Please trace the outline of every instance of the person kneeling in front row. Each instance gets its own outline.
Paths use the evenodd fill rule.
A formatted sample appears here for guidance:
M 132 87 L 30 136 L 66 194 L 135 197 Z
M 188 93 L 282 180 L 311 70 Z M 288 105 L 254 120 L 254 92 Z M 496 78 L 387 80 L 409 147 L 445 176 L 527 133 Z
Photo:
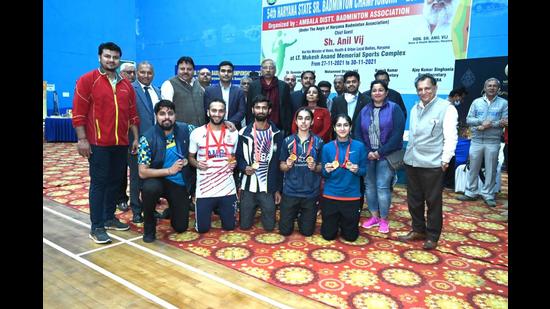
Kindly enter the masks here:
M 176 121 L 175 105 L 171 101 L 161 100 L 155 105 L 156 125 L 145 132 L 141 137 L 139 143 L 138 161 L 139 165 L 139 176 L 143 179 L 142 194 L 144 217 L 144 242 L 153 242 L 156 238 L 156 219 L 154 213 L 156 203 L 161 196 L 165 196 L 171 210 L 171 225 L 176 232 L 181 233 L 187 231 L 189 220 L 189 210 L 190 204 L 188 188 L 193 181 L 187 158 L 189 139 L 191 127 L 185 123 Z

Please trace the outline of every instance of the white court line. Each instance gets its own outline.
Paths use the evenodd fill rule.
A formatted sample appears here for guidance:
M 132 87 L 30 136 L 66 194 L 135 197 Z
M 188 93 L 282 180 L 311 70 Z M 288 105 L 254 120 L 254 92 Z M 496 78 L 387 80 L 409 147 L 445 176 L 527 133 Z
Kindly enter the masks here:
M 77 256 L 81 256 L 85 255 L 99 251 L 100 251 L 116 246 L 123 244 L 125 243 L 123 242 L 120 242 L 112 244 L 101 246 L 103 247 L 96 248 L 91 250 L 76 254 Z
M 58 245 L 43 237 L 43 243 L 44 243 L 70 257 L 94 270 L 123 285 L 144 297 L 156 303 L 165 308 L 175 309 L 179 308 L 149 292 L 118 276 L 99 266 L 87 260 L 76 255 L 64 248 Z
M 130 242 L 134 241 L 135 240 L 142 239 L 142 236 L 136 236 L 138 237 L 131 238 L 126 241 L 116 243 L 102 246 L 102 247 L 94 249 L 77 254 L 77 256 L 81 256 L 85 255 L 99 251 L 116 246 Z
M 195 273 L 199 275 L 203 276 L 248 295 L 263 301 L 276 307 L 286 309 L 292 309 L 293 307 L 288 306 L 263 295 L 242 287 L 224 279 L 203 271 L 199 269 L 163 254 L 117 236 L 109 234 L 111 237 L 136 248 L 161 258 Z M 44 209 L 54 214 L 69 220 L 83 226 L 90 227 L 90 225 L 56 211 L 43 206 Z M 142 237 L 137 237 L 138 239 Z

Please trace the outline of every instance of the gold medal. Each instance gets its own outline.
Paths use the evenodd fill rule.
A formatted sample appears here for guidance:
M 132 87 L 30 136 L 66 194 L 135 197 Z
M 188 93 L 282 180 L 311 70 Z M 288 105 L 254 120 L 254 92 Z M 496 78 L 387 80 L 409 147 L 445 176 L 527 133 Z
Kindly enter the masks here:
M 312 164 L 310 163 L 314 163 L 315 160 L 314 159 L 312 156 L 308 156 L 306 159 L 306 162 Z
M 289 157 L 289 158 L 291 161 L 295 161 L 297 158 L 296 154 L 292 153 L 291 153 Z
M 352 167 L 353 163 L 352 164 L 349 160 L 346 164 L 346 168 L 349 169 Z
M 334 160 L 332 163 L 332 167 L 334 168 L 338 168 L 340 165 L 338 160 Z
M 228 160 L 229 165 L 230 164 L 233 164 L 237 162 L 237 161 L 234 155 L 231 155 Z
M 257 170 L 259 167 L 259 163 L 258 162 L 254 162 L 251 166 L 253 169 Z

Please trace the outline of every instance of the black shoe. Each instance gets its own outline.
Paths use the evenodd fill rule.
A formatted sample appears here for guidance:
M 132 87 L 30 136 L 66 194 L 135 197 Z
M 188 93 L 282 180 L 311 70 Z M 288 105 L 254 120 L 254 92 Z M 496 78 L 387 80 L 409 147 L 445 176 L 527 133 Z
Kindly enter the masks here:
M 129 204 L 128 206 L 127 202 L 121 202 L 116 204 L 117 209 L 118 209 L 123 212 L 125 212 L 129 210 Z
M 456 197 L 457 200 L 464 201 L 474 201 L 478 200 L 478 197 L 471 197 L 464 194 L 465 195 L 463 195 Z
M 129 230 L 130 226 L 126 224 L 121 222 L 116 218 L 114 219 L 105 221 L 104 225 L 105 229 L 109 230 L 113 230 L 124 231 Z
M 144 222 L 141 213 L 137 212 L 133 214 L 132 222 L 136 224 L 141 223 L 143 223 Z
M 432 250 L 436 248 L 438 243 L 437 241 L 430 240 L 426 240 L 423 245 L 423 249 L 426 250 Z
M 169 219 L 171 218 L 170 209 L 171 208 L 168 208 L 164 209 L 164 210 L 162 214 L 160 214 L 160 219 Z
M 488 199 L 483 201 L 490 207 L 496 207 L 496 201 L 493 199 Z
M 150 233 L 152 234 L 144 234 L 143 237 L 143 241 L 147 243 L 151 243 L 155 241 L 156 240 L 156 236 L 155 233 Z

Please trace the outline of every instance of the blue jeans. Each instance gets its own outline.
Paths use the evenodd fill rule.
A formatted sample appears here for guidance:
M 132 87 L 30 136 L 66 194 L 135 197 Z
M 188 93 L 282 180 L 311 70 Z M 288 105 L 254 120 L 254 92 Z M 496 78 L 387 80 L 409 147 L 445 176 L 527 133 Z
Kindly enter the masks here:
M 114 214 L 116 209 L 115 202 L 120 186 L 126 176 L 127 152 L 128 146 L 99 146 L 91 145 L 91 149 L 92 153 L 89 159 L 90 187 L 89 190 L 89 200 L 91 227 L 92 232 L 95 228 L 104 227 L 104 222 L 115 218 Z
M 386 159 L 382 159 L 380 160 L 368 160 L 367 165 L 367 170 L 365 179 L 366 193 L 367 200 L 369 211 L 378 211 L 381 218 L 388 218 L 389 209 L 391 202 L 391 194 L 390 187 L 394 177 L 395 173 L 390 167 Z

